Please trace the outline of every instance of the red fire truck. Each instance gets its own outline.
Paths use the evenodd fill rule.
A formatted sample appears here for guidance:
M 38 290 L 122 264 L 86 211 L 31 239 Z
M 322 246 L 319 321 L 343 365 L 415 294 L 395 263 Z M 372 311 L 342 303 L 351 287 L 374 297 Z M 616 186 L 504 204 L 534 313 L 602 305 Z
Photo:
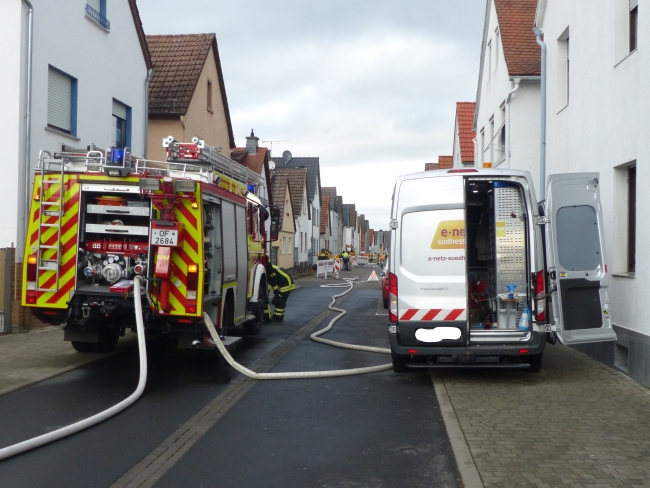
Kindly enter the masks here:
M 264 264 L 267 258 L 265 222 L 270 216 L 269 202 L 260 198 L 265 181 L 261 176 L 227 157 L 218 150 L 195 138 L 191 143 L 180 143 L 169 137 L 162 142 L 167 149 L 167 162 L 132 158 L 128 149 L 110 148 L 104 151 L 49 153 L 42 150 L 35 176 L 24 256 L 22 303 L 44 322 L 55 325 L 62 324 L 67 339 L 78 352 L 104 352 L 112 350 L 127 328 L 135 331 L 134 300 L 142 300 L 147 333 L 166 335 L 182 348 L 214 348 L 202 318 L 204 310 L 218 327 L 225 343 L 232 346 L 239 338 L 227 336 L 228 329 L 241 325 L 247 334 L 259 333 L 267 286 Z M 147 283 L 140 297 L 134 297 L 133 280 L 136 275 L 144 277 Z M 277 222 L 272 222 L 271 229 L 277 229 Z

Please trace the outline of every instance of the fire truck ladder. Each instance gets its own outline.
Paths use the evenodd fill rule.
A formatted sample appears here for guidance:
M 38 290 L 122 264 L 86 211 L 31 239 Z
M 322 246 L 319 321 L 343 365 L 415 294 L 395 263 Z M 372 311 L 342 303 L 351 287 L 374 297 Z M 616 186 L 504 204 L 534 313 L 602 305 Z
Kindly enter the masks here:
M 53 159 L 48 151 L 41 151 L 39 158 L 39 165 L 41 180 L 39 192 L 39 202 L 40 206 L 37 244 L 37 291 L 53 293 L 58 291 L 61 260 L 61 238 L 64 200 L 65 200 L 64 180 L 66 159 Z M 41 288 L 39 285 L 41 272 L 55 271 L 55 280 L 52 288 Z M 55 245 L 47 245 L 42 243 L 42 235 L 50 228 L 56 228 L 57 237 Z M 49 258 L 43 258 L 43 254 L 50 249 L 56 250 L 54 256 Z M 53 177 L 46 178 L 46 171 L 51 172 L 58 166 L 59 172 Z M 44 222 L 49 217 L 56 217 L 56 222 Z M 57 199 L 50 199 L 55 195 Z M 45 159 L 45 155 L 51 156 Z M 49 199 L 45 196 L 49 193 Z
M 171 136 L 163 140 L 163 145 L 167 150 L 167 161 L 178 163 L 209 163 L 214 170 L 234 180 L 246 185 L 250 183 L 261 183 L 265 180 L 258 174 L 221 153 L 220 148 L 207 145 L 204 141 L 194 137 L 191 143 L 180 143 L 176 141 Z

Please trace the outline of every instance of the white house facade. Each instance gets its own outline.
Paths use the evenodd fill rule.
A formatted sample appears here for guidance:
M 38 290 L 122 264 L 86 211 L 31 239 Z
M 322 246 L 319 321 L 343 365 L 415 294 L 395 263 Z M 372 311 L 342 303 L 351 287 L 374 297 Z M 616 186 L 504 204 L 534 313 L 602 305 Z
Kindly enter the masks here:
M 600 172 L 600 190 L 606 236 L 606 258 L 611 275 L 609 295 L 612 321 L 617 335 L 617 343 L 601 343 L 582 350 L 625 371 L 638 382 L 650 387 L 650 324 L 644 314 L 650 280 L 650 257 L 638 251 L 650 237 L 650 224 L 643 209 L 650 208 L 650 194 L 636 192 L 637 182 L 645 181 L 644 174 L 650 176 L 650 120 L 647 115 L 650 109 L 650 58 L 646 49 L 650 44 L 650 31 L 636 28 L 650 25 L 650 2 L 633 0 L 591 0 L 587 10 L 577 3 L 560 0 L 540 0 L 535 24 L 543 31 L 547 50 L 547 98 L 546 105 L 547 127 L 547 174 L 563 172 Z
M 476 133 L 475 158 L 477 167 L 482 167 L 487 163 L 496 168 L 508 168 L 529 171 L 532 175 L 537 189 L 539 181 L 540 139 L 540 50 L 533 31 L 537 0 L 521 0 L 517 2 L 506 0 L 487 0 L 478 87 L 473 129 Z
M 129 146 L 133 155 L 144 156 L 146 144 L 147 84 L 151 63 L 135 1 L 123 0 L 73 0 L 62 2 L 42 0 L 3 0 L 0 4 L 0 17 L 3 21 L 3 33 L 0 37 L 0 63 L 3 67 L 3 88 L 0 92 L 0 104 L 3 108 L 0 131 L 4 136 L 4 153 L 0 189 L 6 206 L 0 217 L 0 247 L 16 246 L 21 250 L 25 229 L 27 196 L 40 150 L 60 151 L 63 145 L 75 148 Z M 22 251 L 16 252 L 17 260 L 22 260 Z

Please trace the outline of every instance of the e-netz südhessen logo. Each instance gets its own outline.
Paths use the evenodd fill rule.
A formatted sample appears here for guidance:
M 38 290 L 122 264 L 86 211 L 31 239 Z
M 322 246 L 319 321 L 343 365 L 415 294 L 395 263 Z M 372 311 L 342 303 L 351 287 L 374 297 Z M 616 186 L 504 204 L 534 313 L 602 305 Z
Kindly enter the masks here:
M 431 249 L 465 249 L 465 235 L 464 220 L 448 220 L 440 222 L 431 244 Z

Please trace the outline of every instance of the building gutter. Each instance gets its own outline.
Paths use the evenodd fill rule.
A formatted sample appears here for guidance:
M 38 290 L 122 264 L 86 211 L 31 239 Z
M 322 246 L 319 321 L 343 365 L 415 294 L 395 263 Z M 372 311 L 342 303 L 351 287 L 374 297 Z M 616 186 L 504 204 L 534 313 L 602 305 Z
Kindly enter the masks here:
M 20 264 L 23 260 L 23 249 L 26 236 L 27 225 L 31 191 L 30 193 L 31 126 L 32 70 L 33 46 L 33 6 L 29 0 L 21 0 L 28 10 L 28 28 L 26 74 L 25 121 L 25 135 L 24 158 L 19 160 L 19 175 L 22 176 L 24 188 L 22 206 L 22 210 L 19 214 L 17 233 L 17 249 L 15 255 L 15 262 Z
M 513 89 L 507 94 L 506 101 L 506 122 L 505 126 L 506 132 L 506 146 L 505 150 L 506 164 L 506 168 L 510 169 L 511 135 L 510 118 L 510 114 L 511 108 L 510 108 L 512 97 L 518 90 L 520 86 L 520 79 L 515 77 L 514 82 L 515 84 Z
M 540 178 L 539 182 L 540 190 L 540 201 L 545 201 L 546 186 L 545 182 L 546 178 L 546 95 L 547 88 L 546 65 L 547 47 L 545 43 L 542 39 L 543 32 L 536 25 L 533 30 L 536 36 L 536 40 L 541 49 L 541 83 L 540 96 L 541 106 L 540 129 Z
M 151 77 L 152 79 L 153 69 L 148 69 L 147 74 L 144 85 L 144 113 L 143 142 L 144 146 L 143 151 L 143 158 L 146 159 L 148 155 L 148 132 L 149 110 L 149 92 Z

